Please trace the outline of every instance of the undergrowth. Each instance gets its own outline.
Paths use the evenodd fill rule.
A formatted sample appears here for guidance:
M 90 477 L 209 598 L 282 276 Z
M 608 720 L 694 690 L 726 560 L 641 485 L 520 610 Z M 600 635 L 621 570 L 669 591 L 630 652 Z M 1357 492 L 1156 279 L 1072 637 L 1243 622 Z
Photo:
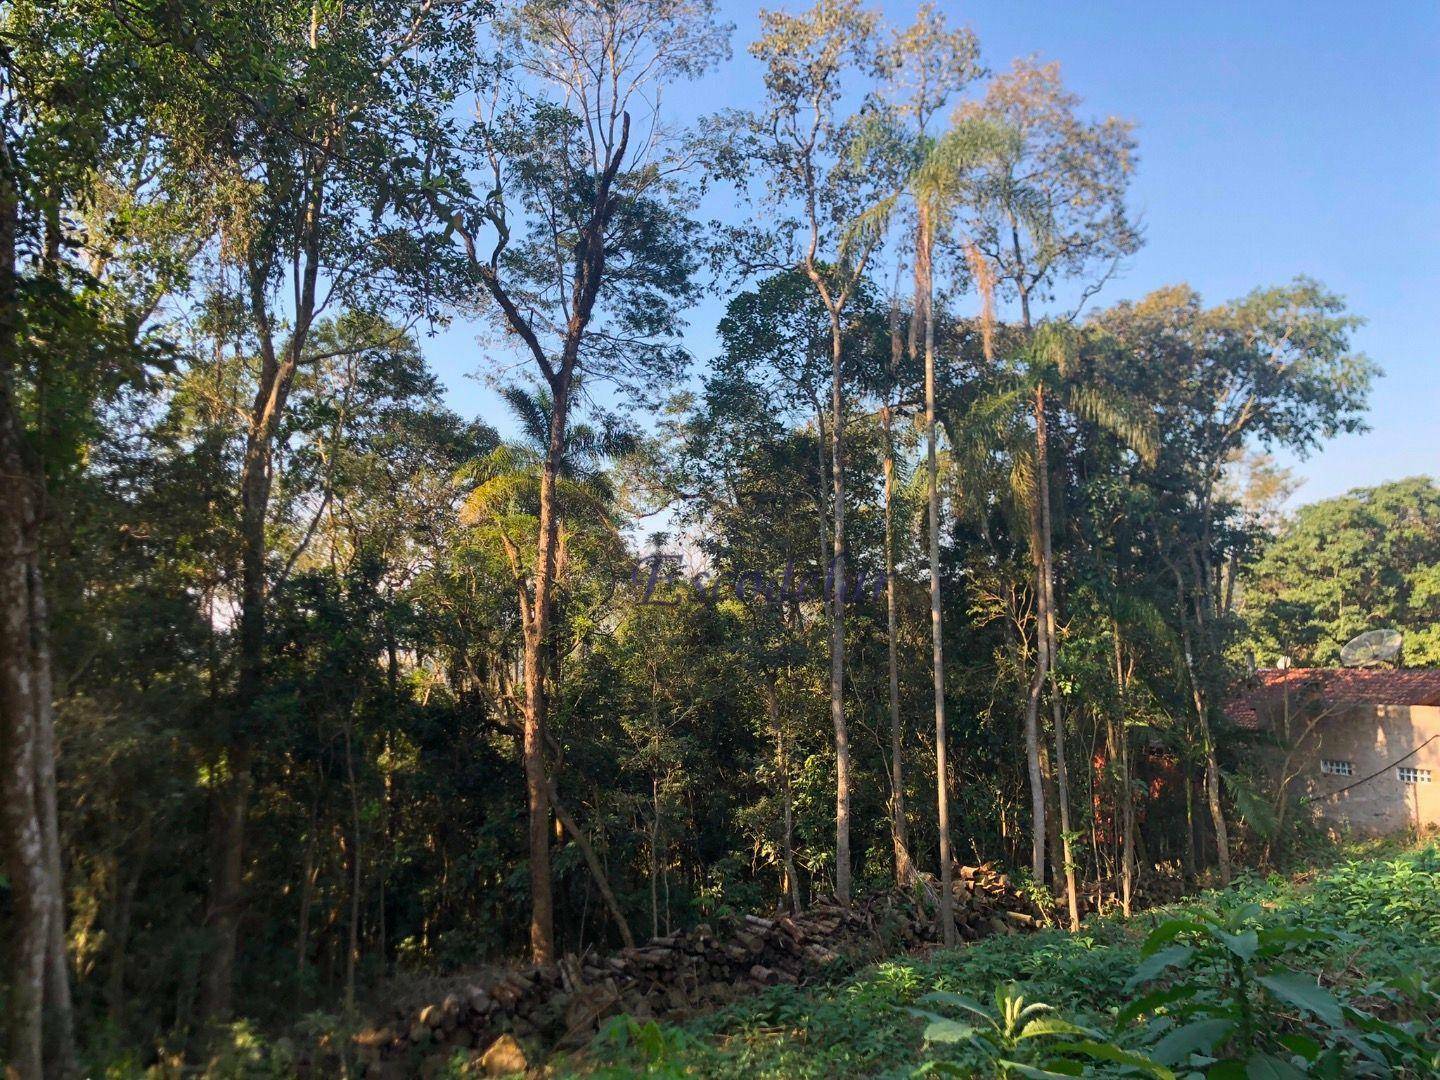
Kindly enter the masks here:
M 909 1077 L 931 1075 L 1056 1077 L 1073 1076 L 1233 1077 L 1440 1076 L 1440 849 L 1433 845 L 1402 853 L 1373 850 L 1296 879 L 1246 877 L 1230 889 L 1131 919 L 1094 918 L 1076 935 L 1053 929 L 991 939 L 952 951 L 879 963 L 837 984 L 811 988 L 777 987 L 683 1028 L 620 1017 L 609 1025 L 586 1054 L 560 1064 L 558 1075 L 747 1078 Z

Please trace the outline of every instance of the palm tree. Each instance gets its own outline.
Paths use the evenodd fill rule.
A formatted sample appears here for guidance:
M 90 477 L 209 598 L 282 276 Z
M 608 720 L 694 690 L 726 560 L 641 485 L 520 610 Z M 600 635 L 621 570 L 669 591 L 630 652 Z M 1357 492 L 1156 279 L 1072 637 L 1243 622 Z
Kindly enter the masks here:
M 942 940 L 948 947 L 957 941 L 953 915 L 953 864 L 949 820 L 947 742 L 944 688 L 943 622 L 939 558 L 940 508 L 936 414 L 936 376 L 933 307 L 933 257 L 937 233 L 943 228 L 951 205 L 964 192 L 964 175 L 1005 136 L 997 128 L 982 122 L 963 122 L 933 144 L 923 133 L 920 138 L 920 163 L 911 176 L 908 187 L 916 208 L 914 275 L 915 280 L 914 325 L 923 336 L 927 457 L 928 557 L 929 565 L 936 752 L 937 811 L 940 857 L 940 916 Z

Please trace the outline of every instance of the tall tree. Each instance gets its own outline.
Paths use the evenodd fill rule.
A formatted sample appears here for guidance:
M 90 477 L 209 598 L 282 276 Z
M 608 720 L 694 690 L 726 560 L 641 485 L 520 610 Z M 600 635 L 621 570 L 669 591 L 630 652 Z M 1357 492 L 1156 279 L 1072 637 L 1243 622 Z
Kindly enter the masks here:
M 224 1018 L 232 1009 L 233 973 L 244 900 L 245 836 L 256 751 L 262 742 L 261 701 L 266 687 L 266 614 L 273 570 L 267 527 L 275 481 L 275 448 L 298 372 L 313 360 L 310 338 L 319 318 L 334 305 L 393 307 L 407 290 L 423 292 L 427 283 L 410 272 L 420 264 L 412 234 L 384 215 L 401 116 L 446 109 L 455 97 L 455 76 L 473 56 L 479 4 L 416 8 L 403 0 L 378 0 L 342 13 L 311 4 L 280 4 L 245 11 L 209 10 L 175 32 L 172 53 L 189 91 L 192 110 L 167 133 L 177 168 L 213 186 L 209 196 L 225 208 L 216 257 L 236 272 L 246 345 L 254 352 L 253 396 L 244 413 L 245 445 L 238 483 L 242 540 L 237 680 L 221 743 L 212 886 L 206 918 L 214 944 L 202 985 L 202 1012 Z M 232 78 L 218 79 L 209 57 L 233 52 L 237 60 Z
M 864 149 L 866 142 L 856 124 L 840 115 L 846 74 L 872 70 L 878 20 L 855 0 L 820 0 L 813 8 L 795 15 L 773 10 L 761 11 L 762 34 L 749 51 L 765 65 L 766 98 L 758 115 L 748 118 L 751 136 L 747 148 L 765 172 L 772 198 L 800 203 L 797 218 L 783 223 L 775 243 L 807 277 L 826 309 L 830 333 L 830 383 L 829 448 L 832 495 L 832 542 L 829 579 L 831 638 L 830 712 L 834 731 L 836 763 L 836 897 L 848 904 L 851 890 L 851 754 L 845 708 L 846 475 L 845 458 L 844 313 L 883 234 L 871 215 L 893 188 L 886 173 Z
M 936 759 L 937 817 L 940 865 L 939 917 L 943 944 L 950 946 L 957 940 L 953 914 L 952 864 L 940 558 L 941 502 L 938 477 L 934 295 L 934 258 L 936 237 L 951 209 L 947 202 L 960 190 L 959 175 L 971 163 L 964 158 L 971 145 L 964 135 L 953 135 L 937 146 L 928 130 L 935 115 L 979 73 L 977 41 L 968 29 L 951 30 L 932 5 L 922 5 L 913 26 L 895 35 L 884 58 L 900 115 L 913 126 L 914 154 L 921 160 L 909 184 L 914 201 L 915 219 L 913 266 L 915 289 L 910 340 L 923 339 L 929 579 Z
M 993 79 L 983 100 L 961 106 L 960 117 L 988 119 L 1014 134 L 1009 152 L 997 156 L 974 187 L 968 231 L 991 266 L 998 289 L 1019 302 L 1022 327 L 1028 336 L 1034 326 L 1034 304 L 1052 298 L 1058 281 L 1079 279 L 1079 297 L 1071 316 L 1099 289 L 1123 256 L 1137 248 L 1140 238 L 1126 216 L 1124 197 L 1135 162 L 1130 123 L 1113 118 L 1087 123 L 1076 116 L 1079 98 L 1063 89 L 1058 65 L 1016 60 L 1010 72 Z M 1037 633 L 1041 640 L 1027 706 L 1027 733 L 1036 727 L 1041 694 L 1048 679 L 1057 740 L 1063 740 L 1061 701 L 1055 674 L 1058 648 L 1054 590 L 1053 532 L 1048 434 L 1050 421 L 1043 380 L 1033 384 L 1035 454 L 1032 553 L 1036 569 Z M 1043 835 L 1036 836 L 1031 871 L 1043 877 Z M 1071 922 L 1078 922 L 1071 880 Z M 1032 786 L 1040 772 L 1032 760 Z M 1043 834 L 1043 822 L 1033 823 L 1037 834 Z
M 48 542 L 58 490 L 76 477 L 98 432 L 99 415 L 123 385 L 143 383 L 146 366 L 156 361 L 151 316 L 173 275 L 155 271 L 167 238 L 163 229 L 138 230 L 154 247 L 135 260 L 105 227 L 103 204 L 116 175 L 144 161 L 143 147 L 152 135 L 146 117 L 158 87 L 157 70 L 104 5 L 15 3 L 0 12 L 0 216 L 0 658 L 0 842 L 15 899 L 7 1004 L 7 1057 L 20 1077 L 69 1076 L 76 1068 L 56 785 L 55 684 L 47 578 L 53 570 Z M 152 188 L 134 207 L 140 219 L 152 208 L 163 200 Z M 135 275 L 108 273 L 123 266 Z
M 1349 347 L 1356 321 L 1340 298 L 1313 280 L 1301 278 L 1288 285 L 1259 289 L 1238 300 L 1206 310 L 1195 291 L 1183 286 L 1159 290 L 1136 302 L 1119 304 L 1096 319 L 1133 356 L 1132 386 L 1152 404 L 1160 439 L 1152 486 L 1160 497 L 1152 512 L 1159 558 L 1168 570 L 1196 736 L 1204 763 L 1204 787 L 1222 881 L 1230 879 L 1231 867 L 1216 731 L 1218 702 L 1228 683 L 1223 651 L 1235 628 L 1220 588 L 1220 568 L 1243 537 L 1230 527 L 1231 509 L 1225 497 L 1225 470 L 1249 441 L 1305 454 L 1334 433 L 1364 428 L 1362 407 L 1375 371 L 1372 361 Z
M 576 378 L 581 371 L 649 389 L 674 374 L 684 355 L 666 341 L 679 325 L 675 310 L 691 297 L 697 261 L 687 212 L 691 195 L 682 178 L 693 159 L 670 139 L 655 106 L 668 84 L 696 76 L 727 51 L 728 28 L 716 25 L 710 0 L 586 0 L 580 4 L 536 0 L 507 7 L 498 20 L 497 42 L 505 69 L 498 88 L 461 144 L 470 155 L 436 155 L 426 162 L 428 205 L 462 248 L 474 281 L 499 325 L 518 338 L 550 394 L 550 424 L 538 492 L 537 554 L 525 588 L 522 618 L 524 645 L 523 757 L 528 806 L 532 956 L 544 963 L 555 957 L 549 839 L 550 803 L 544 744 L 546 708 L 543 656 L 551 632 L 560 514 L 556 493 L 567 444 Z

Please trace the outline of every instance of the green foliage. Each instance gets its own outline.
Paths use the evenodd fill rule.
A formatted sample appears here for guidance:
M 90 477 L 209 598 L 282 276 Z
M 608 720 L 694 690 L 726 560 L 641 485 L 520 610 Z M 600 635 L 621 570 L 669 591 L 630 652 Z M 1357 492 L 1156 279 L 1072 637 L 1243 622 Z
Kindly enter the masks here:
M 1414 477 L 1303 506 L 1249 569 L 1244 584 L 1242 609 L 1249 625 L 1248 644 L 1265 664 L 1287 655 L 1299 666 L 1333 666 L 1346 642 L 1363 631 L 1391 627 L 1405 634 L 1403 662 L 1418 667 L 1440 665 L 1440 496 L 1440 485 L 1428 477 Z
M 887 961 L 841 981 L 804 990 L 781 986 L 662 1039 L 667 1069 L 702 1077 L 991 1076 L 1247 1076 L 1430 1076 L 1440 1054 L 1440 950 L 1440 849 L 1432 846 L 1400 854 L 1383 852 L 1347 859 L 1309 880 L 1248 880 L 1228 891 L 1148 917 L 1090 920 L 1081 936 L 1048 930 L 1022 936 L 999 936 L 930 957 Z M 585 1062 L 571 1062 L 563 1072 L 595 1073 Z M 609 1049 L 601 1050 L 606 1069 L 618 1067 Z

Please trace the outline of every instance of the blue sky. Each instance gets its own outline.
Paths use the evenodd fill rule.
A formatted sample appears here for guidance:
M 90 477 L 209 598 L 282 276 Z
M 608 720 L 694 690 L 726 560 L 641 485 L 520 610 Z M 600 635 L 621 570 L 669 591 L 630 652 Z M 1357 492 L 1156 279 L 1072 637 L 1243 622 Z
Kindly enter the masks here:
M 1007 3 L 941 4 L 952 22 L 971 25 L 992 70 L 1030 53 L 1061 61 L 1064 77 L 1092 115 L 1120 115 L 1136 121 L 1141 161 L 1130 201 L 1145 228 L 1146 244 L 1097 300 L 1104 304 L 1184 280 L 1213 303 L 1306 273 L 1342 294 L 1367 323 L 1355 340 L 1386 372 L 1373 391 L 1369 433 L 1339 438 L 1305 462 L 1287 461 L 1305 481 L 1294 501 L 1313 501 L 1354 487 L 1420 473 L 1440 474 L 1440 247 L 1440 6 L 1427 0 L 1386 0 L 1369 6 L 1334 2 L 1083 3 L 1061 0 L 1011 0 Z M 457 325 L 424 345 L 454 408 L 507 427 L 494 397 L 476 377 L 487 369 L 473 329 Z M 759 71 L 744 50 L 757 33 L 756 5 L 721 2 L 723 16 L 736 25 L 733 61 L 674 99 L 695 110 L 752 105 L 759 90 Z M 712 357 L 718 298 L 692 311 L 687 344 L 700 364 Z M 911 21 L 914 3 L 875 4 L 893 24 Z

